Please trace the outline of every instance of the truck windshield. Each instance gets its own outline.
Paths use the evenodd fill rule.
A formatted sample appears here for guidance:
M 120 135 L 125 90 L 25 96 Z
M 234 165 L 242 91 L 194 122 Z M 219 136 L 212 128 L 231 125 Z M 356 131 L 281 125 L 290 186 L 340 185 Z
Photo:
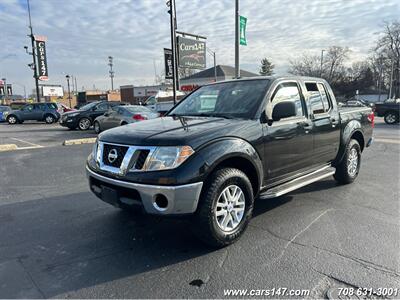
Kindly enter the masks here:
M 268 86 L 269 80 L 265 79 L 258 79 L 256 80 L 249 80 L 226 82 L 205 86 L 200 88 L 191 94 L 176 106 L 173 110 L 168 113 L 169 116 L 194 116 L 215 117 L 238 118 L 245 118 L 247 119 L 254 118 L 255 114 L 260 106 L 261 102 L 265 95 Z

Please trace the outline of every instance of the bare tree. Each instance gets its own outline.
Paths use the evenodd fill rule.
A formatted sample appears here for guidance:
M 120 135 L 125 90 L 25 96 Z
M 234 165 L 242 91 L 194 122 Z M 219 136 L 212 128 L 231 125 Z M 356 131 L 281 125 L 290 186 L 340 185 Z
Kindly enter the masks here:
M 303 76 L 309 76 L 313 77 L 321 75 L 320 74 L 320 61 L 319 56 L 307 54 L 303 54 L 299 59 L 293 60 L 290 61 L 290 66 L 289 73 L 296 75 Z
M 387 85 L 393 84 L 392 95 L 389 95 L 395 98 L 400 98 L 400 21 L 396 21 L 391 23 L 385 23 L 383 31 L 381 36 L 377 42 L 376 47 L 372 50 L 374 50 L 373 59 L 378 66 L 383 83 Z

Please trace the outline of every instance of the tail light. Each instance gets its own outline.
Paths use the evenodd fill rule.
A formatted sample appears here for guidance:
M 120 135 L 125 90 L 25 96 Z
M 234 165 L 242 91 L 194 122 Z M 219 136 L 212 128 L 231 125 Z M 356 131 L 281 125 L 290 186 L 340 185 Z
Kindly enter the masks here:
M 134 114 L 132 118 L 137 121 L 140 121 L 147 120 L 147 117 L 140 114 Z
M 374 128 L 374 118 L 375 120 L 374 112 L 371 112 L 368 116 L 368 120 L 371 124 L 371 127 Z

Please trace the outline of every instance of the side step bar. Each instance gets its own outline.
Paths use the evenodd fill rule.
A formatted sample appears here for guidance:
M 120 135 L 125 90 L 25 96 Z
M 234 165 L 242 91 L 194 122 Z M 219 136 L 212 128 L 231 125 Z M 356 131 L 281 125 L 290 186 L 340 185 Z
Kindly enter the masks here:
M 261 193 L 260 197 L 266 199 L 278 197 L 285 194 L 305 186 L 330 176 L 334 174 L 336 170 L 334 167 L 327 166 L 308 174 L 298 178 L 267 190 L 265 192 Z

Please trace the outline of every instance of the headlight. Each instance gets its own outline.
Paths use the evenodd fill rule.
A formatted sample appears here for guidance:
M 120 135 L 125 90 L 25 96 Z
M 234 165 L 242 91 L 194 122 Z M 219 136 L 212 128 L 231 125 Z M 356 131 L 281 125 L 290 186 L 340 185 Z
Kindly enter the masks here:
M 98 140 L 97 138 L 93 146 L 92 151 L 92 155 L 93 159 L 97 162 L 99 161 L 97 157 L 98 153 L 99 155 L 98 147 L 99 145 Z
M 177 167 L 190 157 L 195 151 L 189 146 L 165 147 L 158 147 L 151 155 L 147 160 L 143 168 L 144 171 L 173 169 Z

